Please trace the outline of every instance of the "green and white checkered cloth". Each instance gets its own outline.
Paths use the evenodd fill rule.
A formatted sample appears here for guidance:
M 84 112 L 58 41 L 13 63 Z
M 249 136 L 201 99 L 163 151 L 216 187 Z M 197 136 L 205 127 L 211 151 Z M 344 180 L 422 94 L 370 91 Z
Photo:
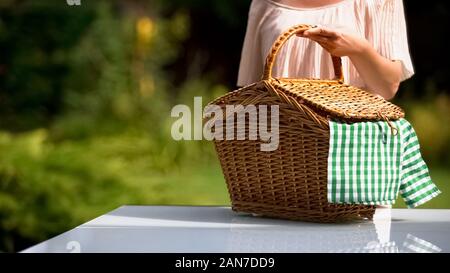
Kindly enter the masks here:
M 419 143 L 415 131 L 408 121 L 402 119 L 390 122 L 398 129 L 398 134 L 393 134 L 388 123 L 383 121 L 369 122 L 361 122 L 350 124 L 330 120 L 330 140 L 328 162 L 328 202 L 335 203 L 379 205 L 389 205 L 394 203 L 399 192 L 409 208 L 418 206 L 437 196 L 440 192 L 430 178 L 427 166 L 421 157 Z

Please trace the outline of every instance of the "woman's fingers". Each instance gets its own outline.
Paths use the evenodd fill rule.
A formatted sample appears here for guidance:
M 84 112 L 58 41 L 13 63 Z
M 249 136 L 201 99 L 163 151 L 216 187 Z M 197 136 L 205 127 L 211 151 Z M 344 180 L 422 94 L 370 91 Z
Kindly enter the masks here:
M 321 36 L 319 37 L 324 37 L 332 39 L 338 38 L 338 32 L 335 31 L 327 28 L 321 27 L 317 27 L 315 28 L 311 28 L 303 32 L 303 36 L 306 37 L 316 37 Z
M 316 42 L 321 43 L 329 43 L 333 41 L 330 38 L 321 36 L 308 36 L 310 37 L 306 37 Z
M 336 31 L 326 28 L 320 27 L 316 27 L 297 33 L 297 36 L 304 37 L 314 41 L 318 43 L 326 50 L 332 54 L 335 53 L 336 45 L 336 43 L 339 37 L 340 33 Z
M 334 46 L 332 44 L 325 42 L 319 42 L 319 43 L 321 46 L 322 47 L 327 51 L 332 54 L 334 53 Z
M 304 32 L 307 30 L 302 30 L 296 33 L 296 35 L 300 37 L 304 37 Z

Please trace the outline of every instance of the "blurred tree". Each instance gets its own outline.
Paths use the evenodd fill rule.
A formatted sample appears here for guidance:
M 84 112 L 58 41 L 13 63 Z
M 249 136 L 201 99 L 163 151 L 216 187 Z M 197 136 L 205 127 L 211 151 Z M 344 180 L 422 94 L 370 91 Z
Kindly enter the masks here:
M 67 4 L 60 0 L 58 5 L 53 1 L 11 1 L 3 2 L 0 6 L 0 49 L 2 53 L 0 59 L 0 128 L 12 130 L 22 130 L 46 125 L 54 115 L 60 112 L 62 105 L 64 79 L 68 72 L 67 51 L 77 43 L 82 33 L 89 25 L 93 18 L 93 10 L 88 7 L 74 12 L 67 8 Z

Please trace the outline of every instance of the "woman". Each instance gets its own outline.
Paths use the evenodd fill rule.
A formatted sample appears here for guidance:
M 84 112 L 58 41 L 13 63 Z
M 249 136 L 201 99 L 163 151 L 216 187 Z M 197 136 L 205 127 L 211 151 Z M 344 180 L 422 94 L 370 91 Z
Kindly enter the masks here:
M 357 86 L 381 96 L 386 99 L 392 99 L 397 92 L 400 82 L 409 78 L 414 74 L 408 47 L 405 19 L 402 0 L 257 0 L 253 0 L 250 9 L 246 35 L 243 47 L 237 86 L 243 86 L 258 81 L 262 74 L 265 58 L 275 40 L 283 31 L 296 24 L 309 24 L 318 26 L 299 34 L 302 38 L 293 38 L 288 41 L 279 53 L 273 72 L 275 77 L 302 78 L 318 78 L 325 79 L 333 77 L 333 67 L 329 54 L 342 57 L 344 75 L 346 83 Z

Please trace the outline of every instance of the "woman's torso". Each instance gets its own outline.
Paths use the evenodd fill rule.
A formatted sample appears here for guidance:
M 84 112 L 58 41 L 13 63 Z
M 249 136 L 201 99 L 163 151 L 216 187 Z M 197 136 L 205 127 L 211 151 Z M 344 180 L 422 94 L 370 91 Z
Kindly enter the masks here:
M 293 6 L 282 4 L 292 0 L 281 0 L 284 2 L 277 2 L 269 0 L 253 0 L 250 8 L 247 29 L 242 52 L 237 85 L 242 86 L 258 81 L 263 73 L 265 59 L 271 48 L 273 43 L 282 32 L 296 24 L 303 24 L 322 25 L 365 38 L 381 56 L 391 60 L 401 61 L 402 67 L 402 81 L 412 76 L 414 71 L 409 51 L 405 18 L 402 0 L 343 0 L 339 1 L 329 0 L 325 6 L 316 6 L 312 4 L 313 0 L 303 0 L 301 4 L 308 2 L 310 6 Z M 329 54 L 317 44 L 309 39 L 292 37 L 279 52 L 273 68 L 273 76 L 277 77 L 298 78 L 316 78 L 325 79 L 332 78 L 334 74 L 331 58 Z M 355 86 L 365 88 L 365 83 L 347 57 L 342 58 L 345 82 Z
M 246 35 L 256 40 L 250 50 L 260 52 L 258 59 L 264 60 L 271 48 L 273 43 L 282 32 L 296 24 L 305 24 L 320 25 L 359 35 L 364 38 L 366 25 L 365 18 L 362 17 L 360 3 L 364 0 L 344 0 L 332 2 L 325 6 L 304 8 L 290 6 L 270 0 L 253 0 L 250 10 L 251 26 L 247 31 L 253 32 Z M 306 38 L 292 37 L 284 46 L 278 54 L 273 70 L 273 76 L 289 78 L 313 78 L 330 79 L 334 77 L 333 67 L 330 54 L 318 44 Z M 345 82 L 355 86 L 364 87 L 364 82 L 348 58 L 344 57 L 342 60 Z M 249 71 L 243 70 L 239 76 L 238 85 L 245 85 L 257 80 L 259 71 Z M 243 54 L 252 54 L 244 51 Z
M 261 52 L 263 58 L 270 50 L 273 42 L 283 31 L 296 24 L 303 24 L 320 25 L 340 30 L 344 32 L 349 32 L 364 37 L 364 26 L 359 18 L 356 3 L 357 0 L 351 0 L 335 1 L 324 6 L 304 8 L 289 6 L 279 2 L 267 0 L 256 0 L 261 7 L 266 10 L 265 14 L 260 23 L 260 32 Z M 285 45 L 279 54 L 273 72 L 275 77 L 306 78 L 321 78 L 326 79 L 333 78 L 334 74 L 331 58 L 329 53 L 324 50 L 320 45 L 308 39 L 302 38 L 292 38 Z M 357 72 L 355 67 L 350 63 L 347 57 L 342 58 L 344 76 L 347 83 L 357 86 L 364 87 L 364 82 Z

